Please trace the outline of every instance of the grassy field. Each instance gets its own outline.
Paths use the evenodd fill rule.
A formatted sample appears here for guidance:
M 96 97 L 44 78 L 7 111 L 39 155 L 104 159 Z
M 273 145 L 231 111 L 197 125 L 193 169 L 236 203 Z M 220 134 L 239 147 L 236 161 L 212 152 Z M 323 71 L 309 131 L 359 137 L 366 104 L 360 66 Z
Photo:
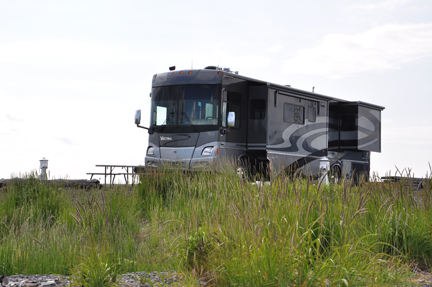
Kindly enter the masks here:
M 40 182 L 34 173 L 27 174 L 25 181 L 13 182 L 0 191 L 0 274 L 54 274 L 73 275 L 77 284 L 89 286 L 107 286 L 115 281 L 119 274 L 135 271 L 175 271 L 182 276 L 184 286 L 193 286 L 199 277 L 209 286 L 337 286 L 398 285 L 410 279 L 412 268 L 430 268 L 432 260 L 432 187 L 430 183 L 425 184 L 423 191 L 417 192 L 403 183 L 397 184 L 370 182 L 354 186 L 347 181 L 338 185 L 320 186 L 307 179 L 289 179 L 282 176 L 274 180 L 270 186 L 259 186 L 240 180 L 232 166 L 227 165 L 224 172 L 215 173 L 203 172 L 191 175 L 165 168 L 157 175 L 142 177 L 142 183 L 133 187 L 117 186 L 93 190 L 70 189 L 51 182 Z

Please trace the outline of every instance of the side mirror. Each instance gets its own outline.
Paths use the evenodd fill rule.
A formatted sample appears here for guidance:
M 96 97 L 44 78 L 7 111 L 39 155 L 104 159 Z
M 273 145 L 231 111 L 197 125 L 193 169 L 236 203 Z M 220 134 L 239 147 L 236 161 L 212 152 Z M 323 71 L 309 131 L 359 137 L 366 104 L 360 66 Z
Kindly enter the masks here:
M 228 127 L 234 127 L 235 125 L 235 112 L 229 112 L 228 115 L 227 119 L 228 125 L 227 123 Z
M 153 134 L 154 132 L 153 130 L 146 127 L 141 126 L 139 125 L 141 120 L 141 110 L 137 110 L 135 114 L 135 124 L 138 125 L 136 126 L 140 128 L 147 129 L 149 133 L 149 134 Z
M 138 125 L 140 124 L 141 116 L 141 110 L 137 110 L 135 114 L 135 124 Z

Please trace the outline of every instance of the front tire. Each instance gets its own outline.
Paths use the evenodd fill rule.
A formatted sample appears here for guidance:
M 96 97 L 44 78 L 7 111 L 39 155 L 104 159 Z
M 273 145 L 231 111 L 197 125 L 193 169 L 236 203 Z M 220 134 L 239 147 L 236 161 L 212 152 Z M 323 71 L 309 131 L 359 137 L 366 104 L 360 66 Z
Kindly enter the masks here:
M 237 175 L 243 180 L 247 180 L 249 179 L 249 175 L 248 160 L 244 158 L 243 158 L 239 160 L 237 164 Z

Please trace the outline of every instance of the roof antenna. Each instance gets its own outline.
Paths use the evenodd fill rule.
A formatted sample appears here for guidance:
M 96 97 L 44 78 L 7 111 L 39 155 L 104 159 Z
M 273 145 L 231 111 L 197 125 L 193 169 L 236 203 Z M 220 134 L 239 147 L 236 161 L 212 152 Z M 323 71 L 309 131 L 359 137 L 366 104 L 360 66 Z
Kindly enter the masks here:
M 193 69 L 193 58 L 191 61 L 191 69 Z
M 315 87 L 313 86 L 312 91 L 314 94 L 314 91 Z
M 223 47 L 220 57 L 218 64 L 218 68 L 224 51 L 224 47 Z

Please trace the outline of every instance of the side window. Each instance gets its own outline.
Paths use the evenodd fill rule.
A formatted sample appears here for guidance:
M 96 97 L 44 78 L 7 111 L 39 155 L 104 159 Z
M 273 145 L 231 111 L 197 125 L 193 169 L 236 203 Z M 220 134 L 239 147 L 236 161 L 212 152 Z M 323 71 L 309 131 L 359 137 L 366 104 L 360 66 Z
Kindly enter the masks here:
M 266 101 L 262 99 L 259 99 L 255 100 L 251 100 L 250 103 L 250 119 L 257 120 L 261 119 L 265 119 L 266 103 Z
M 355 131 L 356 129 L 356 115 L 352 114 L 342 114 L 341 117 L 341 131 Z
M 231 112 L 235 112 L 235 126 L 230 128 L 239 129 L 240 129 L 241 109 L 241 94 L 239 93 L 232 92 L 228 92 L 227 97 L 227 103 L 228 101 L 227 109 L 228 113 Z
M 211 118 L 212 120 L 214 116 L 213 108 L 213 104 L 209 103 L 206 103 L 205 110 L 205 119 Z
M 258 134 L 265 135 L 266 133 L 267 128 L 266 113 L 266 101 L 263 99 L 256 99 L 250 101 L 250 123 L 252 127 L 253 132 Z M 255 138 L 256 141 L 258 139 L 265 142 L 265 137 L 260 136 L 261 138 L 257 137 L 257 135 L 252 135 L 251 138 Z
M 284 103 L 284 112 L 283 117 L 284 122 L 299 124 L 304 124 L 304 107 L 287 103 Z
M 153 123 L 157 125 L 162 125 L 166 124 L 167 114 L 167 108 L 162 106 L 157 106 L 156 109 L 156 123 Z
M 308 122 L 316 122 L 317 108 L 316 109 L 317 103 L 315 102 L 310 102 L 308 108 Z

